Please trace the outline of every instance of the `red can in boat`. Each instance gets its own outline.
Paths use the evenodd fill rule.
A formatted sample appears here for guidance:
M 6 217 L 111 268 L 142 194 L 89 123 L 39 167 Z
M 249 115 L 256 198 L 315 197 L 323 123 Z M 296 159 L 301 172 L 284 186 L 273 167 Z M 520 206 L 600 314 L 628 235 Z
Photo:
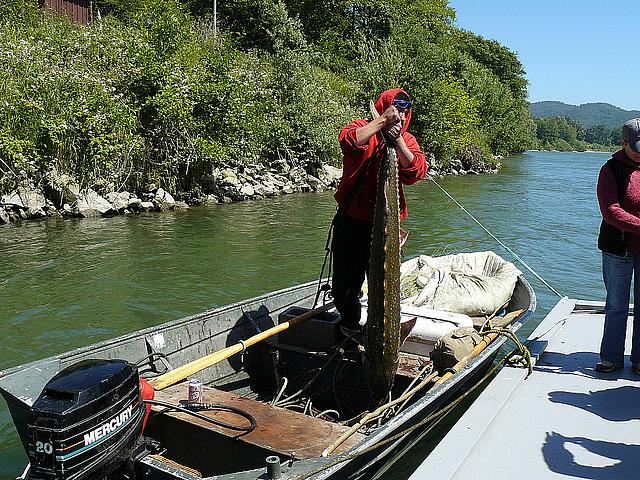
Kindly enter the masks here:
M 203 393 L 203 385 L 201 381 L 197 379 L 190 379 L 188 386 L 188 403 L 202 403 Z

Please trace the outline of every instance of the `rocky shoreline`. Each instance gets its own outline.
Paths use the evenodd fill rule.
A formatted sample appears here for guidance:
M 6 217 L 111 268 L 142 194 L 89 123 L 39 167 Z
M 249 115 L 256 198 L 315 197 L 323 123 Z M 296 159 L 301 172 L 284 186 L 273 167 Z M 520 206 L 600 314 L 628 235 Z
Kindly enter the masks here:
M 106 187 L 100 190 L 89 188 L 81 189 L 75 180 L 66 175 L 51 174 L 37 185 L 27 180 L 23 181 L 18 188 L 0 198 L 0 225 L 25 220 L 32 220 L 50 217 L 99 217 L 155 211 L 180 210 L 189 209 L 190 205 L 222 203 L 251 200 L 303 192 L 318 192 L 336 188 L 342 171 L 329 165 L 324 165 L 311 174 L 302 168 L 281 162 L 276 165 L 224 166 L 214 170 L 210 175 L 203 179 L 203 188 L 207 193 L 196 198 L 185 196 L 177 199 L 170 193 L 154 184 L 146 185 L 140 192 L 114 191 Z
M 50 217 L 97 217 L 133 214 L 144 212 L 188 209 L 192 205 L 226 203 L 251 200 L 303 192 L 320 192 L 336 188 L 342 173 L 340 169 L 325 164 L 309 172 L 300 166 L 294 166 L 282 161 L 272 165 L 259 164 L 248 166 L 227 165 L 216 169 L 201 182 L 205 193 L 196 197 L 183 195 L 177 199 L 170 193 L 154 184 L 147 185 L 139 192 L 115 191 L 111 188 L 94 189 L 90 188 L 81 189 L 75 180 L 66 175 L 53 173 L 37 184 L 25 180 L 15 190 L 0 198 L 0 225 L 26 220 L 32 220 Z M 499 170 L 493 166 L 482 171 L 464 170 L 461 165 L 452 164 L 446 171 L 439 171 L 432 167 L 429 172 L 432 176 L 495 173 Z

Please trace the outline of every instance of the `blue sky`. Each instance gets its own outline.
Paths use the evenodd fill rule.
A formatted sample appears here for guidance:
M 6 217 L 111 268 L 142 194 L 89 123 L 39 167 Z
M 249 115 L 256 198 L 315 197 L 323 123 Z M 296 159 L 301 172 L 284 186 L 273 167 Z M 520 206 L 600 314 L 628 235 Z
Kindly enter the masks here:
M 640 62 L 637 57 L 640 53 L 640 0 L 449 0 L 449 4 L 456 10 L 456 25 L 460 28 L 499 42 L 517 54 L 527 74 L 529 101 L 556 100 L 575 105 L 594 102 L 606 102 L 627 110 L 640 110 Z

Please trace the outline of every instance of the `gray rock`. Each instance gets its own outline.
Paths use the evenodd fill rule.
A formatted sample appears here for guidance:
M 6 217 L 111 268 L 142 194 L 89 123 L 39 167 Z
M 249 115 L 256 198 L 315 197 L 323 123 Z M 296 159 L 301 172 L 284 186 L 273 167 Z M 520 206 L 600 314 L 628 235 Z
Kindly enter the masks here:
M 278 194 L 278 190 L 275 186 L 274 184 L 267 182 L 264 183 L 259 185 L 255 187 L 255 190 L 258 195 L 270 197 L 272 196 L 276 196 Z
M 131 198 L 130 196 L 126 209 L 129 210 L 136 211 L 141 209 L 141 205 L 142 201 L 140 198 L 133 196 Z
M 236 172 L 230 169 L 225 169 L 221 171 L 222 179 L 220 184 L 226 185 L 239 186 L 241 183 L 237 176 Z
M 318 172 L 319 179 L 327 186 L 337 186 L 338 183 L 342 175 L 342 170 L 338 168 L 334 167 L 330 165 L 323 165 Z
M 44 208 L 46 205 L 46 199 L 41 193 L 33 189 L 24 187 L 20 187 L 9 194 L 2 197 L 1 202 L 5 204 L 9 204 L 21 209 L 38 208 Z
M 291 167 L 284 159 L 280 158 L 279 159 L 273 162 L 272 164 L 274 168 L 281 172 L 288 173 L 291 169 Z
M 175 204 L 175 199 L 167 192 L 163 188 L 158 188 L 155 194 L 154 202 L 159 210 L 163 211 L 171 209 Z
M 106 200 L 110 202 L 113 205 L 114 209 L 120 212 L 128 208 L 130 204 L 130 196 L 131 196 L 129 192 L 124 191 L 122 192 L 111 192 L 105 195 Z
M 80 193 L 80 187 L 71 177 L 65 174 L 59 175 L 54 173 L 51 177 L 49 183 L 45 185 L 45 192 L 49 198 L 53 201 L 56 206 L 61 206 L 66 203 L 71 204 L 75 203 Z
M 78 214 L 83 217 L 99 217 L 99 216 L 115 214 L 116 212 L 110 203 L 96 192 L 89 188 L 80 192 L 77 201 L 77 206 Z
M 289 171 L 288 176 L 294 183 L 301 183 L 305 181 L 307 177 L 307 173 L 303 169 L 299 167 L 295 167 Z
M 317 178 L 311 175 L 307 175 L 307 184 L 315 190 L 316 189 L 320 186 L 321 182 L 320 179 Z
M 27 219 L 36 219 L 45 218 L 46 214 L 43 208 L 39 207 L 30 207 L 25 211 Z
M 291 185 L 285 185 L 281 190 L 282 193 L 285 194 L 290 194 L 294 193 L 295 190 L 294 189 Z
M 279 175 L 274 175 L 270 173 L 267 173 L 264 178 L 266 179 L 266 182 L 268 182 L 274 185 L 275 187 L 280 188 L 284 187 L 287 183 L 287 179 Z
M 173 210 L 180 211 L 182 211 L 190 209 L 189 205 L 186 202 L 182 201 L 177 201 L 173 206 Z
M 250 185 L 246 184 L 240 189 L 240 193 L 243 195 L 250 197 L 253 197 L 255 194 L 256 193 L 254 188 Z
M 4 208 L 0 206 L 0 223 L 3 223 L 8 224 L 11 222 L 11 218 L 9 214 Z
M 149 211 L 154 209 L 155 207 L 153 202 L 143 201 L 140 204 L 140 209 L 143 211 Z

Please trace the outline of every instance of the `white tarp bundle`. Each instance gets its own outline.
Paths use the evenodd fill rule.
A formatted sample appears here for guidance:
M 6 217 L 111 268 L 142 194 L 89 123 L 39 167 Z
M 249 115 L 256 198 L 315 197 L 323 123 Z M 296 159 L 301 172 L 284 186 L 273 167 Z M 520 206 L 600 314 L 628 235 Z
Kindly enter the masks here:
M 518 277 L 521 273 L 512 263 L 506 261 L 492 251 L 483 252 L 465 253 L 436 257 L 421 255 L 403 263 L 401 267 L 401 303 L 405 305 L 422 306 L 433 309 L 467 314 L 471 316 L 488 315 L 505 305 L 511 297 Z

